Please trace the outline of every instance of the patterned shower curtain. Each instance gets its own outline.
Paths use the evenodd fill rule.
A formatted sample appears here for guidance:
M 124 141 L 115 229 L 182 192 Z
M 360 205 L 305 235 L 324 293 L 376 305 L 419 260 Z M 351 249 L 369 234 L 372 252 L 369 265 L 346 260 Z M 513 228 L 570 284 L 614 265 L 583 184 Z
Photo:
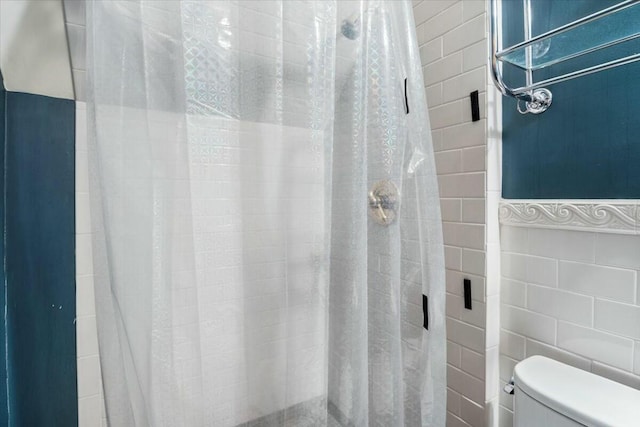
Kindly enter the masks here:
M 376 0 L 346 1 L 206 1 L 97 0 L 88 2 L 88 96 L 94 265 L 100 353 L 107 417 L 111 426 L 444 426 L 445 406 L 444 263 L 437 182 L 426 102 L 410 1 Z

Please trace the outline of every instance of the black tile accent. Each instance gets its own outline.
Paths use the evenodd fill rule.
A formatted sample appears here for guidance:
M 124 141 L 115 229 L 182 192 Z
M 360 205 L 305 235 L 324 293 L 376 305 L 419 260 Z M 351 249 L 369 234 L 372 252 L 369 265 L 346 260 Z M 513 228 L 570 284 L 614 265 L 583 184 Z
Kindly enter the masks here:
M 479 121 L 480 119 L 479 96 L 479 93 L 477 90 L 470 93 L 471 110 L 472 120 L 474 122 Z
M 463 282 L 464 284 L 464 305 L 465 309 L 471 310 L 472 308 L 472 303 L 471 284 L 471 280 L 465 278 Z
M 423 295 L 423 327 L 428 330 L 429 328 L 429 321 L 428 302 L 428 297 L 427 295 Z

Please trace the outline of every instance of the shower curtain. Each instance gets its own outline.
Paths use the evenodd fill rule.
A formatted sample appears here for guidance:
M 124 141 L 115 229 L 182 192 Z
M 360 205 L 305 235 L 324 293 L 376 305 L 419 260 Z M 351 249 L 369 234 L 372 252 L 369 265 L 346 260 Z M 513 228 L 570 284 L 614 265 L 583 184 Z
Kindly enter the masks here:
M 445 426 L 444 267 L 438 193 L 426 103 L 410 0 L 312 1 L 111 0 L 87 2 L 88 92 L 91 205 L 98 333 L 107 418 L 111 426 Z M 382 186 L 392 192 L 384 198 L 371 190 Z

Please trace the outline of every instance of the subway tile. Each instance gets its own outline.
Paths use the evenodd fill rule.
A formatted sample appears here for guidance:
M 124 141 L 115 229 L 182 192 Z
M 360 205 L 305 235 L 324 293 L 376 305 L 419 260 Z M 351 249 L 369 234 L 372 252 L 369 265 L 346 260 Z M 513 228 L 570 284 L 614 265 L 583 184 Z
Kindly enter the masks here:
M 416 24 L 419 24 L 415 27 L 416 29 L 416 37 L 418 46 L 422 46 L 423 45 L 427 42 L 433 39 L 434 38 L 431 38 L 427 39 L 427 35 L 426 33 L 427 29 L 427 25 L 426 22 L 420 23 L 422 24 L 416 22 Z M 414 19 L 415 21 L 415 17 L 414 15 Z
M 485 378 L 485 358 L 483 353 L 478 353 L 468 349 L 466 347 L 462 347 L 461 358 L 461 369 L 479 379 L 484 380 Z
M 484 406 L 474 402 L 462 396 L 461 399 L 461 418 L 469 424 L 473 426 L 481 426 L 485 424 L 484 415 Z
M 449 149 L 461 148 L 485 145 L 486 125 L 486 120 L 481 120 L 477 122 L 468 122 L 449 127 L 442 130 L 443 146 Z
M 559 261 L 559 287 L 568 290 L 589 295 L 617 300 L 618 301 L 631 303 L 635 301 L 636 283 L 636 272 L 631 270 L 627 270 L 573 262 Z
M 624 304 L 611 301 L 596 299 L 595 304 L 595 328 L 598 329 L 633 338 L 640 339 L 640 307 L 635 305 Z
M 450 388 L 447 388 L 447 410 L 453 414 L 460 415 L 460 403 L 461 395 L 455 391 Z
M 500 333 L 500 352 L 513 359 L 517 360 L 521 360 L 525 358 L 525 337 L 518 335 L 506 330 L 502 329 Z
M 100 393 L 100 366 L 99 355 L 84 357 L 78 359 L 77 364 L 78 397 L 80 398 L 95 395 Z
M 634 346 L 634 355 L 633 372 L 638 375 L 640 375 L 640 341 L 635 341 Z
M 483 224 L 456 224 L 455 245 L 460 247 L 480 250 L 484 249 L 485 227 Z
M 430 10 L 424 15 L 425 21 L 424 34 L 425 40 L 432 40 L 463 23 L 463 9 L 461 2 L 452 2 L 444 8 L 441 2 L 429 0 L 424 7 Z M 421 24 L 422 15 L 415 18 L 414 14 L 415 21 Z M 433 7 L 434 3 L 439 3 L 437 7 Z
M 460 308 L 460 320 L 478 327 L 485 329 L 486 317 L 486 304 L 481 302 L 477 301 L 472 302 L 472 309 L 470 310 L 464 308 L 464 301 L 463 297 L 457 296 L 459 299 L 458 304 Z
M 463 197 L 468 198 L 483 198 L 485 195 L 485 187 L 486 179 L 485 172 L 477 172 L 473 173 L 466 173 L 462 174 Z
M 460 223 L 444 222 L 442 224 L 443 237 L 443 241 L 445 245 L 456 246 L 462 246 L 458 242 L 457 236 Z
M 426 87 L 425 91 L 426 95 L 427 103 L 429 108 L 437 106 L 443 104 L 442 83 L 436 83 L 436 84 Z M 434 147 L 436 147 L 435 138 L 434 139 Z M 440 151 L 439 149 L 435 151 Z
M 513 411 L 514 405 L 514 395 L 510 395 L 506 393 L 500 393 L 500 403 L 501 407 L 503 407 L 509 410 Z M 509 427 L 513 427 L 512 423 Z
M 513 416 L 513 411 L 509 411 L 509 410 L 503 407 L 500 407 L 499 426 L 500 427 L 513 427 L 514 423 Z
M 78 234 L 76 237 L 76 276 L 91 275 L 93 274 L 93 265 L 92 242 L 92 234 Z
M 447 339 L 447 363 L 448 363 L 456 367 L 460 368 L 461 364 L 461 358 L 462 346 Z
M 528 253 L 528 232 L 529 228 L 523 227 L 518 227 L 502 225 L 500 228 L 500 242 L 502 251 L 507 252 L 512 252 L 524 254 Z
M 451 150 L 449 151 L 442 151 L 435 153 L 436 170 L 438 174 L 446 174 L 457 173 L 462 172 L 462 150 Z
M 429 113 L 432 129 L 436 129 L 443 128 L 461 123 L 463 119 L 462 106 L 461 101 L 445 104 L 429 109 Z
M 464 396 L 481 405 L 484 403 L 484 382 L 456 368 L 449 365 L 447 368 L 447 386 Z
M 486 150 L 484 146 L 480 146 L 478 147 L 467 148 L 462 151 L 462 171 L 467 172 L 486 171 Z
M 513 371 L 518 361 L 512 359 L 501 354 L 500 359 L 500 380 L 505 383 L 509 381 L 513 376 Z
M 91 397 L 81 398 L 78 401 L 78 427 L 101 427 L 101 421 L 100 412 L 101 398 L 100 394 Z
M 454 414 L 453 414 L 449 412 L 446 415 L 446 426 L 449 427 L 470 427 L 470 425 L 464 421 Z
M 485 199 L 464 199 L 462 202 L 462 221 L 465 222 L 470 223 L 485 224 Z
M 640 376 L 632 374 L 632 373 L 608 366 L 599 362 L 593 361 L 591 369 L 592 373 L 604 377 L 621 384 L 640 390 Z
M 634 235 L 620 235 L 614 234 L 598 233 L 596 237 L 596 247 L 595 260 L 597 264 L 604 265 L 622 267 L 627 268 L 640 269 L 640 236 Z
M 476 17 L 476 16 L 485 12 L 485 7 L 487 3 L 481 0 L 473 0 L 469 1 L 463 1 L 463 17 L 464 21 L 468 21 L 472 18 Z
M 526 308 L 526 296 L 527 292 L 525 283 L 515 280 L 503 278 L 501 282 L 501 303 Z
M 501 327 L 519 334 L 554 345 L 556 338 L 556 320 L 552 318 L 534 312 L 511 306 L 503 305 L 501 312 Z
M 443 40 L 443 51 L 445 55 L 452 53 L 471 45 L 486 38 L 485 17 L 483 14 L 482 16 L 478 16 L 466 22 L 462 25 L 445 34 Z
M 414 19 L 417 24 L 419 24 L 439 14 L 443 11 L 452 6 L 455 2 L 455 0 L 429 0 L 418 4 L 414 6 Z M 445 24 L 450 25 L 457 25 L 457 21 L 449 21 Z
M 478 352 L 484 351 L 484 329 L 479 328 L 451 318 L 447 318 L 446 322 L 447 330 L 447 339 Z
M 527 282 L 548 286 L 557 287 L 557 261 L 553 259 L 533 256 L 526 256 L 526 272 Z
M 462 266 L 462 250 L 463 249 L 449 246 L 445 246 L 444 252 L 445 254 L 445 267 L 448 269 L 457 270 L 461 270 Z
M 526 255 L 502 252 L 501 257 L 501 275 L 506 278 L 526 282 L 527 278 L 527 259 Z
M 91 225 L 90 204 L 90 198 L 88 193 L 75 193 L 75 225 L 77 234 L 84 234 L 91 233 L 92 229 Z
M 462 198 L 464 195 L 464 190 L 462 180 L 463 175 L 459 174 L 452 174 L 450 175 L 442 175 L 438 176 L 438 180 L 440 195 L 440 197 L 451 198 Z
M 76 313 L 77 317 L 95 315 L 95 300 L 93 276 L 80 276 L 76 278 Z
M 465 72 L 480 67 L 486 71 L 486 67 L 488 62 L 488 49 L 486 40 L 482 40 L 470 46 L 466 47 L 463 51 L 463 71 Z
M 535 312 L 548 315 L 557 319 L 586 326 L 592 326 L 593 318 L 593 298 L 586 296 L 568 292 L 562 290 L 532 285 L 527 285 L 527 308 Z
M 419 50 L 421 61 L 422 67 L 434 61 L 442 58 L 442 39 L 443 38 L 439 37 L 435 39 L 428 42 L 421 46 Z
M 462 219 L 462 199 L 440 199 L 442 221 L 460 222 Z
M 89 176 L 88 155 L 88 151 L 76 151 L 75 168 L 75 193 L 88 193 L 90 188 L 89 187 Z
M 87 115 L 86 102 L 76 101 L 76 114 L 75 133 L 76 137 L 75 144 L 76 156 L 80 152 L 86 152 L 88 149 L 87 142 Z M 77 186 L 75 191 L 78 191 Z M 88 166 L 87 169 L 88 172 Z
M 458 75 L 462 73 L 462 53 L 457 53 L 452 55 L 446 56 L 439 60 L 437 60 L 423 67 L 424 79 L 425 86 L 429 86 L 438 82 L 441 82 Z
M 462 252 L 462 271 L 468 273 L 483 276 L 485 275 L 485 253 L 481 251 L 469 249 L 464 248 Z
M 483 302 L 485 301 L 485 278 L 477 275 L 455 271 L 448 270 L 446 273 L 446 290 L 450 293 L 461 296 L 463 295 L 463 280 L 467 279 L 471 280 L 471 288 L 472 300 Z
M 592 329 L 579 326 L 563 322 L 558 322 L 558 347 L 621 369 L 631 371 L 632 365 L 633 341 Z
M 449 102 L 460 99 L 467 100 L 471 92 L 476 91 L 483 92 L 486 87 L 486 69 L 481 67 L 447 79 L 443 83 L 443 102 Z
M 446 306 L 445 310 L 446 316 L 457 319 L 460 319 L 460 314 L 462 310 L 463 304 L 463 300 L 461 296 L 453 294 L 447 293 L 446 295 L 445 302 Z
M 458 295 L 463 295 L 463 280 L 466 276 L 465 274 L 459 271 L 445 270 L 446 292 L 451 293 Z
M 595 257 L 595 234 L 593 233 L 551 229 L 541 229 L 531 228 L 528 235 L 529 253 L 535 255 L 563 260 L 589 262 L 593 262 Z
M 433 129 L 433 126 L 431 132 L 432 137 L 434 150 L 435 152 L 444 150 L 443 145 L 443 133 L 442 129 Z
M 98 348 L 97 333 L 96 320 L 95 316 L 89 316 L 85 317 L 78 317 L 76 321 L 77 345 L 77 356 L 80 357 L 96 355 L 98 354 Z

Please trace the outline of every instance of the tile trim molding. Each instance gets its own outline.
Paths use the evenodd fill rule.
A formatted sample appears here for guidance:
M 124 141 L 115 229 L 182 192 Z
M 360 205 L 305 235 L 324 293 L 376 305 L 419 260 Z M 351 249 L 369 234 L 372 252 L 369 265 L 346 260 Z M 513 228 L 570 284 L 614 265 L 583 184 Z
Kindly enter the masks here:
M 575 230 L 625 234 L 639 234 L 640 224 L 640 211 L 637 200 L 502 200 L 499 209 L 499 222 L 504 225 Z

